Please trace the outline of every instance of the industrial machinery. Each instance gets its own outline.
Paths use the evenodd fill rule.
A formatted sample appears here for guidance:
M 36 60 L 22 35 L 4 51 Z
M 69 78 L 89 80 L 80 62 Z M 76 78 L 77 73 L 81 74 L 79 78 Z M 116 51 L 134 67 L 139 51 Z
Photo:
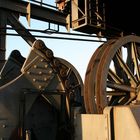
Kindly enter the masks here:
M 103 113 L 103 111 L 106 106 L 127 105 L 128 105 L 134 102 L 135 104 L 139 103 L 139 71 L 140 71 L 139 66 L 139 57 L 140 55 L 139 50 L 139 46 L 140 42 L 139 37 L 131 35 L 130 36 L 122 37 L 118 39 L 112 39 L 100 46 L 93 55 L 89 63 L 85 80 L 85 93 L 84 91 L 85 102 L 88 113 Z
M 139 127 L 140 123 L 139 119 L 140 107 L 140 39 L 139 35 L 138 22 L 133 17 L 137 12 L 135 9 L 131 11 L 131 17 L 123 19 L 123 16 L 128 17 L 126 15 L 130 8 L 126 6 L 126 12 L 123 12 L 124 8 L 121 4 L 121 0 L 114 1 L 92 0 L 56 0 L 56 6 L 51 6 L 41 1 L 32 0 L 28 1 L 24 0 L 6 0 L 0 2 L 0 85 L 0 139 L 3 140 L 86 140 L 138 140 L 140 137 Z M 82 36 L 88 36 L 92 37 L 93 34 L 100 38 L 104 37 L 107 41 L 100 46 L 93 54 L 88 65 L 85 77 L 84 86 L 80 75 L 73 65 L 66 60 L 62 58 L 54 56 L 53 51 L 47 47 L 45 43 L 40 39 L 36 39 L 34 35 L 19 22 L 19 16 L 25 16 L 29 24 L 31 18 L 43 21 L 49 23 L 49 29 L 41 32 L 59 33 L 59 26 L 65 26 L 67 30 L 72 29 L 79 32 L 86 33 Z M 15 30 L 31 47 L 28 57 L 24 58 L 18 50 L 13 50 L 6 61 L 5 58 L 7 29 Z M 56 30 L 51 29 L 50 26 L 51 23 L 58 25 Z M 137 7 L 138 3 L 131 3 L 131 7 Z M 116 6 L 119 7 L 119 11 L 116 15 Z M 129 127 L 133 127 L 134 133 L 132 133 Z M 31 30 L 35 32 L 40 30 Z M 127 117 L 123 118 L 126 113 Z M 131 18 L 134 22 L 130 22 Z M 120 23 L 120 18 L 123 21 Z
M 140 125 L 139 119 L 140 111 L 140 92 L 139 87 L 140 63 L 139 59 L 140 53 L 139 54 L 140 44 L 140 37 L 133 35 L 129 35 L 127 36 L 121 37 L 117 39 L 112 39 L 101 45 L 95 52 L 92 56 L 89 63 L 87 68 L 86 75 L 84 83 L 84 92 L 85 106 L 87 114 L 83 114 L 78 116 L 75 122 L 75 131 L 76 129 L 75 138 L 77 140 L 89 140 L 87 139 L 96 140 L 139 140 L 140 136 L 140 129 L 139 125 Z
M 73 127 L 71 124 L 74 113 L 74 109 L 77 107 L 81 107 L 82 103 L 82 99 L 81 94 L 83 86 L 82 81 L 78 73 L 74 67 L 69 63 L 67 61 L 60 58 L 55 58 L 52 51 L 48 49 L 42 41 L 38 40 L 34 42 L 31 51 L 27 59 L 23 58 L 17 50 L 13 51 L 9 58 L 6 62 L 1 72 L 1 106 L 0 104 L 1 112 L 1 120 L 0 122 L 2 126 L 0 130 L 0 134 L 1 138 L 6 139 L 32 139 L 38 139 L 42 140 L 47 138 L 48 139 L 56 139 L 56 137 L 59 139 L 69 139 L 71 135 L 69 134 Z M 69 136 L 69 138 L 66 137 Z

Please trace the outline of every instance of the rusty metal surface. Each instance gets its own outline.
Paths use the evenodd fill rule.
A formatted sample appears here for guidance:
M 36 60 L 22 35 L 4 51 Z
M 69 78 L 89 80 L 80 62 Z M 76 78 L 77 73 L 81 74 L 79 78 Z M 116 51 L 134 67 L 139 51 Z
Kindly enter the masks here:
M 84 97 L 86 109 L 87 113 L 94 113 L 92 112 L 96 113 L 98 112 L 96 102 L 96 94 L 94 88 L 95 85 L 97 81 L 95 80 L 94 80 L 96 75 L 98 63 L 100 62 L 100 58 L 104 50 L 104 48 L 106 48 L 108 44 L 109 42 L 109 44 L 113 42 L 115 40 L 112 40 L 110 41 L 106 43 L 105 43 L 98 48 L 92 56 L 89 62 L 86 72 L 86 74 L 84 82 Z M 92 82 L 91 80 L 92 77 Z
M 88 89 L 88 95 L 85 91 L 85 96 L 89 96 L 84 98 L 86 99 L 84 100 L 88 99 L 89 103 L 87 105 L 92 110 L 88 109 L 86 110 L 90 113 L 96 113 L 96 110 L 93 109 L 96 104 L 97 109 L 97 113 L 102 113 L 104 108 L 107 106 L 116 105 L 126 105 L 130 104 L 134 102 L 139 102 L 138 100 L 139 88 L 139 63 L 138 50 L 140 41 L 140 37 L 131 35 L 129 36 L 122 37 L 116 40 L 109 41 L 109 42 L 102 46 L 102 51 L 100 55 L 96 54 L 96 53 L 92 56 L 97 56 L 90 59 L 93 63 L 93 65 L 90 61 L 90 65 L 88 69 L 93 66 L 92 71 L 90 71 L 88 76 L 85 80 L 85 86 L 87 81 Z M 130 51 L 131 48 L 131 53 Z M 131 60 L 131 65 L 130 63 Z

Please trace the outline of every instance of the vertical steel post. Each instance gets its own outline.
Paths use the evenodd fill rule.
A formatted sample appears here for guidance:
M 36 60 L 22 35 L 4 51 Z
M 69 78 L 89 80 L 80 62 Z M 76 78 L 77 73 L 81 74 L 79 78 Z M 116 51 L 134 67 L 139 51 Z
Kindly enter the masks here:
M 2 10 L 0 10 L 0 71 L 3 66 L 5 62 L 5 58 L 6 48 L 6 32 L 7 18 L 5 12 Z

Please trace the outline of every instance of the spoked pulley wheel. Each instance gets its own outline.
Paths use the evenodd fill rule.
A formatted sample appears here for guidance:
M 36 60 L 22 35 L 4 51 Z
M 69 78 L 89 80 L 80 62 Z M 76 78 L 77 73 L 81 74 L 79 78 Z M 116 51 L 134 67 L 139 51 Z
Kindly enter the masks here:
M 64 91 L 69 93 L 65 93 L 66 95 L 66 104 L 67 112 L 70 117 L 72 117 L 73 113 L 70 111 L 72 111 L 72 107 L 76 107 L 78 106 L 83 107 L 82 97 L 83 95 L 83 82 L 81 77 L 79 73 L 72 64 L 71 64 L 67 61 L 61 58 L 57 58 L 61 63 L 62 66 L 65 71 L 66 72 L 62 74 L 65 74 L 65 83 L 63 83 L 65 87 L 66 91 Z
M 91 58 L 89 63 L 88 66 L 85 78 L 84 96 L 85 104 L 86 109 L 87 113 L 103 113 L 104 108 L 107 106 L 128 105 L 132 103 L 138 103 L 139 101 L 140 85 L 140 37 L 132 35 L 128 36 L 127 36 L 116 39 L 113 39 L 108 41 L 97 49 Z

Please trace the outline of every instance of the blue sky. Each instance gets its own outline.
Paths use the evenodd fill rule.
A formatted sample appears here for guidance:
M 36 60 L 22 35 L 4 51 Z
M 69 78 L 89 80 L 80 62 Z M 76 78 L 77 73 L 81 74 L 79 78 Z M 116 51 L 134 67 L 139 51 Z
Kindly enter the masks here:
M 38 39 L 42 39 L 48 48 L 49 48 L 54 52 L 54 56 L 62 58 L 70 62 L 77 70 L 81 76 L 83 80 L 84 81 L 86 69 L 89 61 L 92 55 L 98 47 L 99 47 L 101 43 L 80 41 L 74 41 L 53 39 L 35 38 Z M 7 59 L 11 51 L 16 49 L 19 50 L 24 57 L 27 57 L 29 52 L 30 52 L 30 46 L 20 37 L 11 36 L 7 36 L 7 46 L 6 44 L 7 49 L 6 53 L 6 57 Z M 31 23 L 30 27 L 29 27 L 25 17 L 20 17 L 20 20 L 23 25 L 28 29 L 37 29 L 44 30 L 48 28 L 48 23 L 43 22 L 31 19 Z M 43 2 L 47 2 L 49 4 L 54 4 L 52 0 L 43 0 Z M 67 32 L 67 30 L 65 28 L 60 26 L 60 31 L 63 32 Z M 96 38 L 89 38 L 92 39 L 98 39 Z M 71 32 L 73 32 L 72 29 Z M 11 32 L 11 31 L 9 31 L 7 32 Z M 49 36 L 54 36 L 52 35 L 51 35 Z M 38 35 L 40 35 L 39 33 Z M 42 35 L 44 35 L 43 33 Z M 13 33 L 13 30 L 12 32 Z

